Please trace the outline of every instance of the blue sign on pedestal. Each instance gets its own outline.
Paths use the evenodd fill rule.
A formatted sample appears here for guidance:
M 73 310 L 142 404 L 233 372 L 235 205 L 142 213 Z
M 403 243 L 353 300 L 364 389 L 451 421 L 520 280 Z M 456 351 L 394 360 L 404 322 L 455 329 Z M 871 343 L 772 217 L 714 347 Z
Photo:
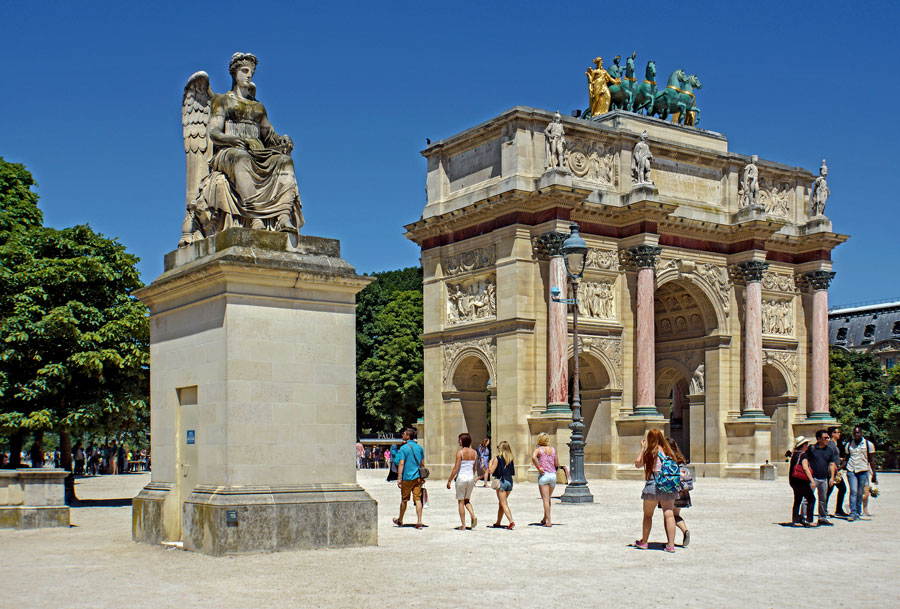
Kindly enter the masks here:
M 186 443 L 190 445 L 195 443 L 195 430 L 187 430 L 186 435 Z

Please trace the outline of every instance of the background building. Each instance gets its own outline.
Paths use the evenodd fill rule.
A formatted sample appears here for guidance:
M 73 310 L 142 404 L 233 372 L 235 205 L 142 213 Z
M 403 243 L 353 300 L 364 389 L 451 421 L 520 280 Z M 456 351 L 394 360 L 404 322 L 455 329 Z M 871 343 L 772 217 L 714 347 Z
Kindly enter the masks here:
M 829 342 L 833 346 L 855 351 L 869 352 L 877 357 L 885 369 L 891 368 L 900 361 L 900 301 L 895 300 L 890 302 L 839 307 L 829 311 Z

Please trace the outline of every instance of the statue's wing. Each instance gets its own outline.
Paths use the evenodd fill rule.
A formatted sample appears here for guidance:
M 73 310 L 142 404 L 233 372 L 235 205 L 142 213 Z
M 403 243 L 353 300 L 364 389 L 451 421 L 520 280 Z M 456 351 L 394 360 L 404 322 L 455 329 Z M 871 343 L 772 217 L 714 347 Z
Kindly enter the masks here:
M 212 145 L 208 136 L 208 129 L 210 118 L 213 93 L 210 87 L 208 73 L 199 70 L 190 77 L 184 89 L 182 118 L 184 145 L 186 157 L 186 204 L 190 204 L 196 196 L 200 182 L 209 172 L 208 163 L 212 155 Z

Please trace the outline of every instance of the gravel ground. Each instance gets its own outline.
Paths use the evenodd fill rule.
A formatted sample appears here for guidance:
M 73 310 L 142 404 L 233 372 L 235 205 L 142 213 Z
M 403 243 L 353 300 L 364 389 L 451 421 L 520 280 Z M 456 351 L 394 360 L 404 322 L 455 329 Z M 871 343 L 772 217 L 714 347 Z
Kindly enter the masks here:
M 589 481 L 596 503 L 570 507 L 553 502 L 554 528 L 533 527 L 543 513 L 535 484 L 517 484 L 510 499 L 517 530 L 488 529 L 498 505 L 492 489 L 476 488 L 472 499 L 480 522 L 474 531 L 458 531 L 455 495 L 436 480 L 429 482 L 431 508 L 425 510 L 425 530 L 393 527 L 400 491 L 384 481 L 384 470 L 360 472 L 359 481 L 379 503 L 379 547 L 274 553 L 217 558 L 131 542 L 131 505 L 113 501 L 72 509 L 71 528 L 22 531 L 0 530 L 0 608 L 285 607 L 351 607 L 355 608 L 492 606 L 609 607 L 793 607 L 824 603 L 831 608 L 889 606 L 895 601 L 896 553 L 900 476 L 886 473 L 880 477 L 882 496 L 870 501 L 871 520 L 805 530 L 780 526 L 788 518 L 792 496 L 787 482 L 699 479 L 692 494 L 694 506 L 683 513 L 693 534 L 690 546 L 671 555 L 661 551 L 665 540 L 660 515 L 654 523 L 650 551 L 640 551 L 630 545 L 640 534 L 640 481 Z M 146 473 L 78 480 L 77 492 L 81 499 L 104 500 L 133 497 L 150 478 Z M 846 573 L 843 564 L 858 574 L 859 585 L 847 585 Z

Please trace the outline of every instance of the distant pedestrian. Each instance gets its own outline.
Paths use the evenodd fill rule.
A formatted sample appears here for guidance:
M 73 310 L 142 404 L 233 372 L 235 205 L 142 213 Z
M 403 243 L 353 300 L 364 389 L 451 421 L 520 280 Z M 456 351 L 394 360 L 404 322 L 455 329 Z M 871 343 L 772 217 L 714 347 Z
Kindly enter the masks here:
M 470 501 L 475 482 L 475 466 L 478 455 L 471 447 L 472 437 L 467 433 L 461 433 L 458 438 L 460 448 L 457 452 L 455 463 L 447 483 L 447 490 L 451 488 L 451 482 L 455 480 L 456 496 L 461 524 L 456 530 L 466 530 L 466 510 L 470 514 L 472 530 L 477 526 L 477 519 Z
M 487 487 L 489 482 L 489 465 L 491 460 L 490 441 L 488 437 L 482 438 L 482 440 L 477 450 L 478 455 L 482 472 L 483 486 Z
M 683 534 L 683 538 L 682 547 L 687 547 L 690 542 L 690 533 L 684 520 L 681 515 L 681 509 L 692 507 L 690 492 L 690 488 L 685 488 L 689 485 L 692 489 L 693 478 L 687 466 L 687 462 L 677 443 L 674 438 L 669 437 L 667 440 L 674 455 L 679 468 L 679 473 L 682 484 L 679 490 L 679 497 L 675 500 L 673 512 L 676 526 Z
M 513 531 L 515 524 L 508 503 L 508 498 L 513 488 L 513 479 L 515 475 L 515 469 L 514 458 L 509 443 L 505 441 L 501 441 L 498 446 L 498 454 L 490 461 L 488 471 L 493 477 L 491 485 L 495 490 L 498 498 L 498 514 L 496 522 L 491 526 L 494 528 L 504 528 Z M 502 522 L 504 514 L 508 521 L 508 525 L 503 527 Z
M 356 469 L 359 470 L 363 468 L 363 463 L 364 459 L 365 451 L 364 447 L 362 443 L 358 441 L 355 446 L 356 452 Z
M 559 465 L 556 450 L 549 445 L 549 435 L 543 432 L 538 435 L 537 446 L 532 454 L 532 463 L 538 471 L 538 485 L 544 512 L 541 524 L 546 527 L 551 527 L 551 497 L 556 485 L 557 470 Z
M 674 453 L 660 430 L 652 428 L 641 442 L 641 449 L 634 462 L 636 467 L 643 467 L 646 481 L 641 496 L 643 503 L 642 537 L 634 543 L 638 549 L 647 549 L 649 536 L 652 526 L 652 520 L 658 504 L 661 508 L 664 516 L 664 526 L 667 538 L 666 552 L 675 552 L 674 542 L 675 534 L 674 501 L 679 498 L 680 479 Z
M 416 442 L 416 430 L 412 428 L 406 428 L 403 433 L 402 437 L 405 443 L 398 451 L 398 486 L 401 490 L 401 501 L 399 513 L 399 517 L 392 520 L 397 527 L 403 527 L 403 520 L 409 499 L 412 497 L 415 507 L 417 518 L 416 530 L 424 527 L 422 520 L 423 503 L 422 498 L 422 486 L 424 482 L 421 470 L 424 463 L 424 450 Z
M 832 491 L 837 487 L 837 500 L 834 515 L 838 517 L 848 517 L 850 514 L 843 509 L 844 500 L 847 490 L 847 484 L 844 479 L 846 471 L 847 460 L 846 443 L 841 440 L 841 428 L 832 425 L 828 430 L 831 440 L 838 451 L 839 461 L 835 475 L 835 484 L 829 490 L 829 498 Z
M 831 522 L 827 520 L 827 498 L 829 490 L 834 484 L 834 477 L 840 460 L 838 451 L 835 445 L 830 442 L 830 437 L 825 429 L 816 431 L 816 444 L 807 449 L 809 463 L 818 498 L 818 526 L 832 526 Z
M 85 452 L 80 443 L 77 443 L 73 455 L 74 457 L 75 469 L 74 473 L 77 475 L 85 475 Z
M 864 492 L 869 483 L 869 475 L 871 471 L 872 481 L 877 483 L 877 478 L 874 459 L 875 447 L 871 442 L 863 437 L 862 429 L 857 425 L 853 431 L 853 438 L 847 445 L 848 458 L 847 467 L 847 476 L 850 489 L 850 506 L 851 510 L 850 521 L 860 520 L 861 515 Z
M 794 447 L 789 466 L 789 483 L 794 493 L 791 521 L 792 526 L 812 527 L 814 510 L 815 497 L 813 491 L 815 484 L 809 463 L 807 451 L 809 442 L 804 436 L 797 436 L 794 441 Z M 804 500 L 806 501 L 806 512 L 805 516 L 800 512 Z
M 388 475 L 386 479 L 389 482 L 398 480 L 398 462 L 397 464 L 398 456 L 398 446 L 393 444 L 390 448 L 390 467 Z

